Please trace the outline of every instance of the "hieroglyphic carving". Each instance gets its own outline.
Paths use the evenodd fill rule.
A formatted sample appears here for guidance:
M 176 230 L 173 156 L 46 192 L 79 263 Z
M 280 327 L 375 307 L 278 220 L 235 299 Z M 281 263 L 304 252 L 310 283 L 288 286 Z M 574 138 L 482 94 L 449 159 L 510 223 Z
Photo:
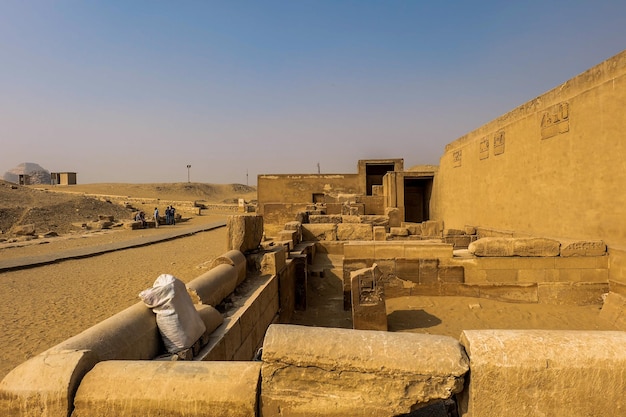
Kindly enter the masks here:
M 505 147 L 505 133 L 504 131 L 500 131 L 495 134 L 494 139 L 494 155 L 499 155 L 504 153 Z
M 487 159 L 489 156 L 489 138 L 487 137 L 483 137 L 480 142 L 479 153 L 479 158 L 480 160 Z
M 453 152 L 453 167 L 460 167 L 462 163 L 462 149 L 461 151 L 460 149 Z
M 543 113 L 541 117 L 541 135 L 542 139 L 547 139 L 569 131 L 569 106 L 568 102 L 563 102 L 549 108 L 545 111 Z

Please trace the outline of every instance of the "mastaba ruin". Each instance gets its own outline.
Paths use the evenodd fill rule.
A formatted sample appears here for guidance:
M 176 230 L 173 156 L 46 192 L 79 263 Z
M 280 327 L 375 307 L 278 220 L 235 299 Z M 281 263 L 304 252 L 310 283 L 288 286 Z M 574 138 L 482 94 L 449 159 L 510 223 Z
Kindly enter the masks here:
M 186 285 L 207 330 L 190 348 L 173 354 L 165 354 L 153 313 L 142 302 L 16 367 L 0 384 L 0 415 L 21 416 L 272 416 L 587 416 L 626 415 L 626 192 L 626 117 L 626 50 L 445 146 L 439 165 L 405 168 L 403 158 L 358 160 L 356 174 L 302 174 L 258 176 L 258 212 L 228 217 L 228 252 L 214 261 L 212 269 Z M 599 306 L 601 319 L 614 330 L 465 330 L 457 337 L 387 331 L 385 301 L 408 294 L 441 297 L 458 295 L 512 302 Z M 310 298 L 308 280 L 315 275 L 335 284 L 336 298 L 342 300 L 337 315 L 351 313 L 352 329 L 293 325 L 293 313 L 305 311 Z

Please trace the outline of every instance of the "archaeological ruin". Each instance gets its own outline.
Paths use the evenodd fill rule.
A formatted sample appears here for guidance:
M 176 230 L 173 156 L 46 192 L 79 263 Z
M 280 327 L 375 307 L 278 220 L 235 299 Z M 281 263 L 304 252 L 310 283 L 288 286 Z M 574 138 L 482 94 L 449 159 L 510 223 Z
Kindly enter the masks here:
M 186 285 L 205 330 L 190 347 L 175 353 L 166 353 L 153 312 L 141 302 L 19 365 L 0 382 L 0 416 L 106 416 L 424 416 L 603 416 L 626 415 L 626 233 L 624 216 L 626 173 L 625 164 L 626 50 L 445 146 L 438 166 L 405 167 L 403 158 L 358 160 L 355 174 L 287 174 L 258 176 L 258 212 L 229 215 L 227 253 L 214 261 L 211 269 Z M 461 296 L 510 302 L 570 306 L 597 305 L 600 318 L 615 330 L 465 329 L 457 337 L 389 330 L 387 303 L 395 298 L 412 295 L 435 297 Z M 294 316 L 310 308 L 312 278 L 329 282 L 339 317 L 348 317 L 351 327 L 294 325 Z

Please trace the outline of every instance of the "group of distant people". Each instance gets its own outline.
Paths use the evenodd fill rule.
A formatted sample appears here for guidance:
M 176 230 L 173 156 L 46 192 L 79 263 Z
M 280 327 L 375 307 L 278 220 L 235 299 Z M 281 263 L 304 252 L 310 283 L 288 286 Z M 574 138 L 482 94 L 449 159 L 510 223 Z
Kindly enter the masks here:
M 175 211 L 176 211 L 174 207 L 170 205 L 165 210 L 165 224 L 170 225 L 175 225 Z M 141 222 L 141 228 L 147 228 L 147 223 L 144 211 L 138 211 L 135 216 L 135 221 Z M 155 227 L 159 228 L 160 222 L 160 213 L 157 207 L 155 207 L 153 216 L 155 221 Z
M 165 210 L 165 215 L 166 225 L 174 225 L 175 223 L 175 209 L 174 207 L 170 205 Z M 155 224 L 158 229 L 159 226 L 159 222 L 160 216 L 158 208 L 159 207 L 155 207 L 154 212 L 154 214 Z

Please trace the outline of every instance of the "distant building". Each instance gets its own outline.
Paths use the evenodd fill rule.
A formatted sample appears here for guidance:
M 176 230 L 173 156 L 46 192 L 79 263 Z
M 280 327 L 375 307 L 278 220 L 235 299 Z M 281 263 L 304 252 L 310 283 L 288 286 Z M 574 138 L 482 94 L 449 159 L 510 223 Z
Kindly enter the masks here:
M 51 175 L 51 185 L 77 185 L 77 174 L 74 172 L 52 172 Z

